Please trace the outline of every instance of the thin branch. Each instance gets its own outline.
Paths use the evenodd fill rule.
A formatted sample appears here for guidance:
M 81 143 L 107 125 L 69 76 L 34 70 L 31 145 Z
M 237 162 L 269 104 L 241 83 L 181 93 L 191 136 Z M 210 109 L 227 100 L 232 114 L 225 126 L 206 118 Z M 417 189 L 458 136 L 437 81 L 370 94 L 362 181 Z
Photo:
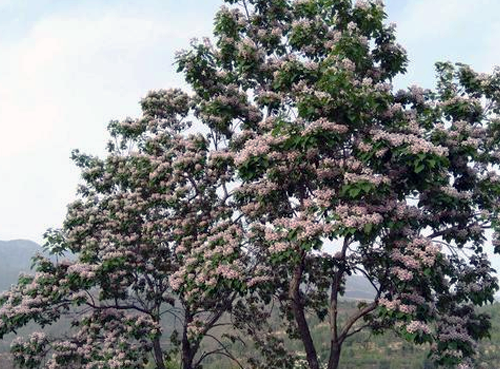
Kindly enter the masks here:
M 248 21 L 250 19 L 250 15 L 246 2 L 246 0 L 242 0 L 243 5 L 246 15 Z
M 357 333 L 358 333 L 364 329 L 370 327 L 370 324 L 365 324 L 351 331 L 347 334 L 346 333 L 345 338 L 351 337 L 352 336 Z
M 447 234 L 451 232 L 459 231 L 459 230 L 468 228 L 471 225 L 466 225 L 468 226 L 461 227 L 455 226 L 439 231 L 437 231 L 425 237 L 430 238 L 434 238 L 442 236 Z M 492 225 L 487 223 L 489 222 L 484 222 L 479 226 L 483 229 L 490 229 Z
M 233 323 L 216 323 L 218 324 L 214 324 L 213 323 L 212 328 L 224 326 L 233 326 Z
M 366 271 L 361 268 L 357 267 L 354 268 L 354 269 L 363 273 L 366 278 L 367 278 L 370 283 L 374 288 L 378 295 L 379 293 L 380 295 L 380 289 L 382 288 L 376 286 Z
M 446 242 L 438 240 L 433 240 L 433 242 L 441 244 L 447 247 L 452 254 L 456 256 L 458 256 L 458 252 L 457 251 L 453 246 Z
M 149 315 L 151 314 L 151 312 L 147 310 L 141 308 L 134 305 L 103 305 L 101 306 L 93 304 L 89 302 L 84 303 L 91 308 L 97 310 L 113 309 L 122 310 L 135 310 L 143 313 Z
M 180 312 L 180 309 L 176 308 L 172 308 L 174 309 L 169 309 L 161 311 L 159 314 L 159 316 L 161 316 L 168 313 L 169 314 L 170 314 L 181 321 L 183 321 L 182 320 L 181 316 L 177 315 L 173 310 L 179 310 Z
M 91 292 L 87 290 L 83 291 L 88 295 L 93 304 L 95 304 L 95 302 L 94 297 L 89 293 Z
M 349 333 L 349 331 L 356 322 L 362 317 L 366 315 L 375 309 L 378 305 L 379 304 L 375 301 L 365 307 L 349 318 L 349 319 L 342 330 L 342 331 L 339 337 L 339 342 L 342 343 L 346 338 Z
M 213 354 L 219 354 L 227 357 L 234 361 L 241 369 L 245 369 L 244 368 L 238 360 L 231 354 L 227 348 L 227 346 L 214 336 L 210 334 L 206 334 L 205 336 L 214 339 L 220 346 L 220 348 L 209 352 L 204 352 L 198 360 L 194 366 L 194 367 L 198 367 L 198 366 L 202 361 L 204 359 L 209 356 Z

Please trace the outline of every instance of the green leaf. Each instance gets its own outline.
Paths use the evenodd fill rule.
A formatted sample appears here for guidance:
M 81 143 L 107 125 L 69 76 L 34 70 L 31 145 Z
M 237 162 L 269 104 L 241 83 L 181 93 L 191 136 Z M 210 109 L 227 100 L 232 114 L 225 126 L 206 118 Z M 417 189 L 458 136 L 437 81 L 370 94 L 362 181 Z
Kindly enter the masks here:
M 351 198 L 356 198 L 359 194 L 361 191 L 361 189 L 357 187 L 353 187 L 349 189 L 349 194 Z
M 364 183 L 360 183 L 360 186 L 365 193 L 369 193 L 372 190 L 373 186 L 371 183 L 367 182 L 362 182 Z
M 426 167 L 422 164 L 418 164 L 420 165 L 416 165 L 414 171 L 414 172 L 418 174 L 418 173 L 422 172 L 425 168 Z
M 373 228 L 373 224 L 372 223 L 368 223 L 364 225 L 364 233 L 366 234 L 370 234 Z

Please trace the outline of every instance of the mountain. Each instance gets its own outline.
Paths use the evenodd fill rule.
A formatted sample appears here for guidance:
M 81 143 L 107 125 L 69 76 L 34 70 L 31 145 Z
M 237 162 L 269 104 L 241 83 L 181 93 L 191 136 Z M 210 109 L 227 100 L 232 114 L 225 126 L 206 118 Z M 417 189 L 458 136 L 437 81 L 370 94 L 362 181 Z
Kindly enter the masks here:
M 41 247 L 37 243 L 27 240 L 12 240 L 10 241 L 0 241 L 0 292 L 8 289 L 11 285 L 16 283 L 20 272 L 29 272 L 31 265 L 31 258 L 38 252 L 42 251 Z
M 359 275 L 352 275 L 346 278 L 345 293 L 341 298 L 351 300 L 371 300 L 376 296 L 376 291 L 367 278 Z

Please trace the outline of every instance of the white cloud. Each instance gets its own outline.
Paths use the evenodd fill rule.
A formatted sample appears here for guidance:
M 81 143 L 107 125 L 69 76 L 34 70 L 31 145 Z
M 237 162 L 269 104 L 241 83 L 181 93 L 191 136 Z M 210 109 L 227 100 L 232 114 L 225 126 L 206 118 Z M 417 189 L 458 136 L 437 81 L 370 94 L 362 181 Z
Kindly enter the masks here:
M 82 119 L 86 115 L 91 118 L 92 107 L 98 110 L 104 108 L 102 99 L 107 99 L 112 106 L 127 96 L 134 95 L 134 106 L 140 96 L 136 93 L 144 71 L 139 70 L 148 56 L 164 40 L 175 40 L 181 36 L 166 24 L 140 19 L 107 16 L 99 19 L 71 18 L 58 18 L 46 19 L 35 25 L 27 37 L 17 44 L 3 46 L 2 54 L 7 56 L 0 61 L 0 69 L 6 74 L 0 87 L 0 120 L 2 128 L 0 139 L 0 157 L 14 154 L 24 150 L 28 147 L 41 147 L 48 140 L 52 140 L 68 131 L 69 120 Z M 119 114 L 123 109 L 114 111 Z
M 186 45 L 191 35 L 209 30 L 211 20 L 180 23 L 182 19 L 156 19 L 150 15 L 132 16 L 115 11 L 111 14 L 61 14 L 44 18 L 34 24 L 21 40 L 0 43 L 0 70 L 2 75 L 0 87 L 0 175 L 2 179 L 0 195 L 0 239 L 29 238 L 39 242 L 45 228 L 61 225 L 66 205 L 74 196 L 78 174 L 69 158 L 72 148 L 79 148 L 96 155 L 102 152 L 107 139 L 105 128 L 110 119 L 139 115 L 138 101 L 148 90 L 182 84 L 181 79 L 174 76 L 173 57 L 174 51 Z

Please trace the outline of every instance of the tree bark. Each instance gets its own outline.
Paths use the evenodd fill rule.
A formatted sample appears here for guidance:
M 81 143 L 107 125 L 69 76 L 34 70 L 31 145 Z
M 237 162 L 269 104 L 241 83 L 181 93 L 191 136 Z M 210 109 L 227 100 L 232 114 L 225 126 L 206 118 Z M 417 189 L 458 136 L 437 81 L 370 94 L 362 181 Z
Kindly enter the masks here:
M 330 354 L 328 364 L 328 369 L 334 369 L 338 368 L 339 363 L 341 346 L 342 342 L 339 342 L 338 321 L 337 323 L 338 313 L 338 293 L 340 286 L 342 276 L 343 272 L 343 269 L 336 272 L 332 283 L 330 299 L 329 315 L 331 336 L 330 340 Z
M 160 345 L 160 338 L 158 337 L 153 340 L 153 349 L 156 366 L 157 369 L 166 369 L 164 360 L 163 356 L 163 352 Z
M 317 354 L 305 315 L 303 305 L 300 298 L 300 283 L 304 267 L 304 260 L 305 254 L 303 250 L 301 253 L 301 261 L 296 267 L 290 284 L 288 296 L 291 302 L 292 311 L 298 328 L 299 333 L 305 349 L 307 361 L 310 369 L 320 369 Z
M 328 369 L 336 369 L 340 366 L 339 365 L 341 350 L 341 344 L 335 343 L 337 344 L 333 343 L 330 351 L 330 355 L 328 363 Z
M 187 329 L 188 325 L 192 322 L 192 318 L 186 310 L 185 316 L 183 332 L 181 344 L 181 369 L 193 369 L 193 361 L 194 357 L 192 348 L 188 338 L 188 334 Z

